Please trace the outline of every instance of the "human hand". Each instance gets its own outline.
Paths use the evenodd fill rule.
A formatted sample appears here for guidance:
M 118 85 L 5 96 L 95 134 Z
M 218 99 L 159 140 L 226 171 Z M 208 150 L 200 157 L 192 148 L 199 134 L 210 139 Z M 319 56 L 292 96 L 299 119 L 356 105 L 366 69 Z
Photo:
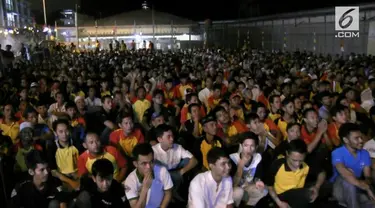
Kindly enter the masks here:
M 326 132 L 327 130 L 328 124 L 327 126 L 327 121 L 323 119 L 319 122 L 318 127 L 318 131 L 321 132 Z
M 315 187 L 312 187 L 309 189 L 310 191 L 311 196 L 310 194 L 310 201 L 311 199 L 310 203 L 314 202 L 319 195 L 319 188 L 318 188 L 314 186 Z
M 143 179 L 143 180 L 142 184 L 144 188 L 148 190 L 151 186 L 152 184 L 153 179 L 151 170 L 149 173 L 146 173 Z
M 290 207 L 288 203 L 281 201 L 277 203 L 278 207 L 281 208 L 289 208 Z

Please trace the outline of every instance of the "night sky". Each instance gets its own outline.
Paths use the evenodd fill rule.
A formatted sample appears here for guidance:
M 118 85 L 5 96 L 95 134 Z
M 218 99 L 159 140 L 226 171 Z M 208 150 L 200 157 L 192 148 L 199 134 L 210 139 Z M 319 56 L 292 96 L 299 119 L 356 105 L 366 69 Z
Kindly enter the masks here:
M 265 15 L 296 11 L 337 6 L 352 5 L 357 5 L 361 2 L 374 2 L 374 0 L 314 0 L 306 1 L 286 0 L 282 1 L 272 0 L 234 0 L 230 1 L 200 0 L 148 0 L 149 5 L 153 4 L 155 9 L 156 10 L 165 12 L 197 21 L 201 21 L 208 18 L 215 20 L 235 19 L 242 17 Z M 81 2 L 81 12 L 94 16 L 97 18 L 104 17 L 128 11 L 141 9 L 141 7 L 143 0 L 46 0 L 47 4 L 47 13 L 51 13 L 57 10 L 65 8 L 69 8 L 73 9 L 76 2 Z M 42 11 L 42 0 L 31 0 L 33 9 L 40 12 Z M 37 20 L 40 19 L 36 13 Z

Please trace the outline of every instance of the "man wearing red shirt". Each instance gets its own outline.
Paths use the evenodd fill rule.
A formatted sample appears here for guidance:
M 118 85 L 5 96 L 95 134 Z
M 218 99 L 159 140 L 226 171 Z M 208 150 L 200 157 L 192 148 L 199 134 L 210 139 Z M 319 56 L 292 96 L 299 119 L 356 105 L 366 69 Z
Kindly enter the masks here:
M 78 175 L 81 176 L 88 174 L 91 174 L 92 166 L 96 160 L 105 158 L 109 160 L 112 164 L 114 168 L 114 179 L 118 181 L 118 182 L 122 182 L 125 178 L 126 170 L 126 165 L 127 163 L 124 157 L 120 153 L 117 149 L 111 146 L 107 146 L 103 147 L 97 134 L 93 133 L 88 133 L 85 138 L 84 144 L 83 145 L 87 150 L 79 156 L 78 161 Z
M 115 131 L 110 134 L 110 144 L 115 147 L 116 147 L 127 156 L 131 157 L 133 148 L 139 143 L 144 143 L 144 136 L 140 129 L 136 128 L 135 130 L 132 115 L 128 113 L 123 113 L 118 116 L 117 122 L 120 127 L 121 128 Z

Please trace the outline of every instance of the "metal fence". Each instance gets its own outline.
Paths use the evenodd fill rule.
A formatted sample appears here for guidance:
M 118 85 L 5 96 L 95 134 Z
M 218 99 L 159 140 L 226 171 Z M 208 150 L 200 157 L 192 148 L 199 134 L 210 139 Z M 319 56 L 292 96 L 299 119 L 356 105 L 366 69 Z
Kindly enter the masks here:
M 268 50 L 284 50 L 293 51 L 298 49 L 301 50 L 313 51 L 317 53 L 330 54 L 342 53 L 346 54 L 351 52 L 358 53 L 367 53 L 369 28 L 369 23 L 374 20 L 375 14 L 375 5 L 365 5 L 359 6 L 360 14 L 359 37 L 347 38 L 336 38 L 334 8 L 329 9 L 270 16 L 243 20 L 221 21 L 209 23 L 206 22 L 200 23 L 202 35 L 206 37 L 207 45 L 228 48 L 241 48 L 245 46 L 253 48 Z

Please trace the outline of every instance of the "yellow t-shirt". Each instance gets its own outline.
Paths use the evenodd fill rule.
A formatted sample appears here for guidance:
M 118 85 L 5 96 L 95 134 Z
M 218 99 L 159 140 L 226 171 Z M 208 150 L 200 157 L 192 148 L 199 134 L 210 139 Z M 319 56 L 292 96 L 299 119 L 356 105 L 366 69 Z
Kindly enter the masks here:
M 77 172 L 78 168 L 77 167 L 77 162 L 79 154 L 79 153 L 76 147 L 72 145 L 71 146 L 63 148 L 57 148 L 57 150 L 55 154 L 56 162 L 59 172 L 60 172 L 67 175 L 70 174 Z
M 151 103 L 146 99 L 142 100 L 138 100 L 133 104 L 133 108 L 135 113 L 136 119 L 136 121 L 141 122 L 143 118 L 145 112 L 151 105 Z

